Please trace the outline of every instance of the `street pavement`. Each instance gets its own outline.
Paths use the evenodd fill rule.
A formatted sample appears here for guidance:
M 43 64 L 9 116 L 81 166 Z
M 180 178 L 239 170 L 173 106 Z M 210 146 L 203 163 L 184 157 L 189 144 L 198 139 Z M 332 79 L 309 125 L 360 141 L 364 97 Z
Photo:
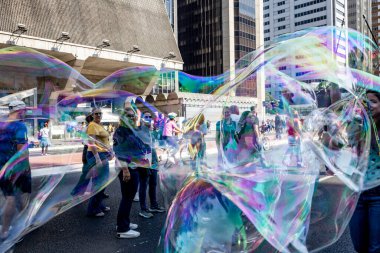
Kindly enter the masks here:
M 155 252 L 165 220 L 166 214 L 156 214 L 152 219 L 145 219 L 138 216 L 139 208 L 139 203 L 134 203 L 132 208 L 131 217 L 131 222 L 139 224 L 140 237 L 135 239 L 117 239 L 115 230 L 117 210 L 121 196 L 119 183 L 117 179 L 108 186 L 106 191 L 111 197 L 105 200 L 106 204 L 111 207 L 111 211 L 104 217 L 100 218 L 91 218 L 86 216 L 87 201 L 75 207 L 56 217 L 41 227 L 26 235 L 22 241 L 16 245 L 14 252 L 18 253 L 51 252 L 126 252 L 130 253 L 151 252 Z M 72 151 L 67 154 L 60 154 L 64 151 L 58 149 L 57 151 L 52 150 L 53 155 L 41 156 L 35 152 L 31 152 L 31 162 L 34 173 L 42 168 L 49 166 L 61 168 L 65 165 L 78 165 L 80 168 L 81 158 L 81 153 Z M 348 230 L 346 229 L 339 241 L 319 252 L 326 253 L 338 253 L 342 252 L 349 253 L 354 252 Z M 328 177 L 323 183 L 333 188 L 328 189 L 328 192 L 335 192 L 339 187 L 340 181 L 333 177 Z M 324 228 L 312 230 L 313 237 L 317 238 L 323 235 Z M 77 178 L 75 175 L 65 177 L 65 181 L 67 185 L 72 185 Z M 207 142 L 208 149 L 216 148 L 214 142 Z M 161 191 L 159 194 L 159 201 L 163 206 L 164 200 Z M 57 189 L 56 194 L 66 189 Z M 318 240 L 314 242 L 318 245 Z M 216 158 L 212 155 L 211 159 Z
M 139 203 L 135 202 L 132 209 L 131 216 L 131 221 L 139 224 L 140 237 L 135 239 L 117 239 L 115 230 L 117 209 L 121 195 L 119 191 L 119 183 L 116 179 L 106 190 L 111 196 L 104 202 L 111 207 L 111 211 L 103 218 L 91 218 L 86 216 L 87 201 L 71 209 L 39 228 L 27 235 L 15 248 L 15 253 L 61 253 L 59 252 L 106 253 L 114 252 L 121 253 L 151 253 L 155 252 L 159 240 L 160 234 L 166 218 L 166 214 L 156 214 L 152 219 L 145 219 L 138 216 L 139 207 Z M 324 253 L 349 253 L 354 252 L 348 231 L 346 230 L 338 242 L 320 252 Z M 160 194 L 160 203 L 164 203 Z

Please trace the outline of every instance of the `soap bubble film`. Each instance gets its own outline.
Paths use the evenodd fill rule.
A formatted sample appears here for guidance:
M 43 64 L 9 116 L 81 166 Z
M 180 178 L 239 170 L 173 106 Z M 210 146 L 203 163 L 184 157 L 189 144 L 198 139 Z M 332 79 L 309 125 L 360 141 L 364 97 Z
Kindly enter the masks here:
M 376 113 L 368 90 L 379 92 L 380 78 L 371 74 L 372 64 L 377 58 L 378 48 L 370 39 L 352 30 L 327 27 L 304 30 L 279 37 L 274 44 L 249 53 L 237 62 L 233 71 L 210 77 L 199 77 L 167 69 L 144 66 L 120 69 L 95 84 L 68 65 L 55 58 L 30 49 L 15 47 L 0 49 L 0 83 L 15 85 L 16 92 L 1 95 L 1 160 L 0 183 L 1 232 L 0 251 L 6 251 L 27 234 L 67 210 L 101 193 L 118 175 L 124 166 L 158 170 L 160 187 L 168 213 L 158 247 L 158 252 L 316 252 L 336 242 L 345 230 L 355 208 L 360 192 L 378 186 L 380 182 L 380 173 L 372 154 L 378 152 L 374 138 L 373 124 Z M 276 87 L 274 94 L 267 94 L 264 105 L 271 119 L 279 121 L 274 130 L 261 115 L 261 102 L 253 97 L 237 111 L 233 95 L 243 91 L 245 85 L 254 83 L 264 85 Z M 35 144 L 38 143 L 38 132 L 46 121 L 49 125 L 52 141 L 56 138 L 66 139 L 72 149 L 53 158 L 37 159 Z M 207 101 L 205 106 L 183 117 L 179 110 L 171 110 L 170 103 L 179 99 L 181 92 L 191 92 L 195 101 L 200 92 Z M 164 138 L 165 126 L 172 117 L 180 130 L 177 138 Z M 177 75 L 180 91 L 176 93 L 169 89 L 163 79 L 173 75 Z M 143 95 L 146 89 L 153 86 L 170 94 Z M 136 138 L 124 140 L 120 131 L 131 131 Z M 10 107 L 13 101 L 24 101 L 26 108 Z M 101 163 L 97 162 L 93 154 L 94 149 L 99 150 Z M 84 145 L 89 148 L 83 157 L 87 162 L 81 163 Z M 29 98 L 37 93 L 37 103 Z M 86 124 L 91 115 L 96 122 Z M 98 135 L 95 128 L 105 134 Z

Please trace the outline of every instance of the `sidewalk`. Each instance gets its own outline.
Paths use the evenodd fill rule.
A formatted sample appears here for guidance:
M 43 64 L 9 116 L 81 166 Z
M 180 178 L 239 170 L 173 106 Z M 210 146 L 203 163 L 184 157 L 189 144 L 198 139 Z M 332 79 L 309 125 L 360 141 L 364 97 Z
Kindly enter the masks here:
M 51 146 L 47 149 L 50 151 L 69 150 L 74 150 L 83 148 L 82 140 L 81 139 L 69 140 L 53 140 L 55 139 L 51 140 Z M 38 148 L 29 148 L 29 152 L 33 154 L 36 153 L 40 153 L 41 151 L 41 147 L 36 147 Z

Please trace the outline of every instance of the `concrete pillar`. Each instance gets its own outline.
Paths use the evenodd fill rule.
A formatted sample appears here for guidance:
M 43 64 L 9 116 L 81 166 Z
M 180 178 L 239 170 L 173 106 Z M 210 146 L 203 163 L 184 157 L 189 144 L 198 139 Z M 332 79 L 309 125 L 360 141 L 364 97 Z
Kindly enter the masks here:
M 262 69 L 257 74 L 256 80 L 257 90 L 257 108 L 256 110 L 261 121 L 265 119 L 265 108 L 262 103 L 265 99 L 265 73 L 264 68 Z M 264 43 L 264 37 L 263 14 L 263 1 L 260 1 L 256 0 L 255 3 L 255 15 L 256 37 L 256 49 L 263 47 Z M 264 62 L 264 57 L 263 55 L 259 57 L 260 62 Z

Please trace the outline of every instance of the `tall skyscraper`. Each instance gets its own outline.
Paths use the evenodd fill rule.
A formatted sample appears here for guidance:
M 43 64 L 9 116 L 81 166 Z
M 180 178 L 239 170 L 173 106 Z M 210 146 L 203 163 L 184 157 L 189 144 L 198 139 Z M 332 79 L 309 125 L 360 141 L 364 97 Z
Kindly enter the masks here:
M 234 67 L 235 62 L 248 53 L 256 50 L 255 7 L 255 1 L 249 0 L 211 0 L 207 1 L 197 0 L 191 1 L 178 1 L 178 43 L 184 62 L 184 71 L 193 75 L 208 76 L 218 75 L 229 70 L 233 79 Z M 247 80 L 244 84 L 240 85 L 234 93 L 239 96 L 256 96 L 256 85 L 255 80 Z
M 348 8 L 347 7 L 348 16 L 347 14 L 348 21 L 347 23 L 349 28 L 351 28 L 360 32 L 368 36 L 371 36 L 370 32 L 367 25 L 363 17 L 364 14 L 370 26 L 371 25 L 372 18 L 371 20 L 372 13 L 371 6 L 371 0 L 363 0 L 359 1 L 355 0 L 347 0 L 347 4 Z
M 256 48 L 256 33 L 255 10 L 255 1 L 249 0 L 234 0 L 234 25 L 235 55 L 235 62 L 242 58 L 245 55 L 255 50 Z M 250 78 L 236 88 L 235 94 L 238 96 L 257 96 L 256 83 L 256 78 Z
M 263 0 L 264 4 L 263 8 L 264 12 L 264 42 L 266 46 L 274 42 L 277 37 L 287 33 L 291 33 L 311 27 L 327 26 L 348 27 L 344 25 L 347 18 L 347 0 Z M 265 87 L 267 92 L 274 97 L 278 98 L 281 96 L 282 84 L 269 79 L 267 79 Z M 281 70 L 298 79 L 302 79 L 303 73 L 294 67 L 283 66 Z M 337 49 L 338 60 L 343 64 L 345 64 L 347 58 L 344 46 L 338 46 Z M 320 80 L 303 80 L 306 82 L 317 82 Z M 340 44 L 344 43 L 342 39 Z
M 375 39 L 374 39 L 377 44 L 379 44 L 380 42 L 379 37 L 380 39 L 380 21 L 379 23 L 380 17 L 380 0 L 372 0 L 372 24 L 372 29 L 373 35 Z M 380 72 L 379 59 L 375 59 L 377 60 L 374 60 L 374 71 L 375 75 L 379 76 L 380 74 Z
M 177 38 L 177 0 L 163 0 L 165 5 L 166 10 L 168 15 L 169 21 L 176 38 Z

